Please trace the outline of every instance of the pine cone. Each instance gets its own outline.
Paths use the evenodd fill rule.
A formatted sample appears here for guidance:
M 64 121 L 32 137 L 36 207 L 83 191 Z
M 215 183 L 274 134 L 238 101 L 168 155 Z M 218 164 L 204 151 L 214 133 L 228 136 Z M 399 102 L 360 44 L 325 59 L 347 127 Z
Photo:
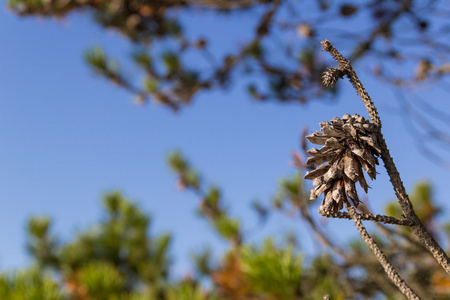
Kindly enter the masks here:
M 382 152 L 377 142 L 376 131 L 376 126 L 363 117 L 356 114 L 352 116 L 345 114 L 341 120 L 337 116 L 329 122 L 324 122 L 320 123 L 322 133 L 315 132 L 305 137 L 314 144 L 325 145 L 320 149 L 311 149 L 307 151 L 311 156 L 306 160 L 307 165 L 315 167 L 320 166 L 314 170 L 307 173 L 304 178 L 313 180 L 315 188 L 311 190 L 310 200 L 316 199 L 320 194 L 324 193 L 324 199 L 320 208 L 325 210 L 338 211 L 343 208 L 343 204 L 350 205 L 348 197 L 356 208 L 360 202 L 354 183 L 358 182 L 367 194 L 368 186 L 362 170 L 363 168 L 372 180 L 376 178 L 376 171 L 375 166 L 378 162 L 377 156 Z
M 344 78 L 342 77 L 346 74 L 345 73 L 343 70 L 335 68 L 327 68 L 327 69 L 322 75 L 322 84 L 327 87 L 333 87 L 339 78 Z

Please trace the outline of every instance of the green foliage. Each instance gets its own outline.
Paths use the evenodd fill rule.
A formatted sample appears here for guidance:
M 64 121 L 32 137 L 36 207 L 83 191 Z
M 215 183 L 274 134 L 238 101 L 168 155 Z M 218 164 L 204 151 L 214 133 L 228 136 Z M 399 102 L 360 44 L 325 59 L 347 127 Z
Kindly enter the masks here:
M 177 173 L 181 173 L 187 171 L 190 167 L 187 161 L 182 155 L 179 151 L 174 151 L 169 154 L 167 158 L 169 165 L 172 169 L 173 171 Z
M 219 188 L 215 186 L 211 186 L 213 187 L 210 187 L 205 197 L 205 202 L 212 207 L 217 207 L 219 203 L 221 196 Z
M 184 71 L 179 74 L 179 79 L 181 84 L 186 87 L 192 87 L 196 85 L 198 83 L 199 79 L 199 75 L 197 72 L 191 71 Z
M 165 52 L 162 56 L 162 61 L 164 64 L 169 73 L 173 73 L 177 72 L 180 68 L 180 62 L 178 56 L 178 55 L 173 52 Z
M 215 220 L 214 225 L 217 231 L 223 238 L 228 239 L 234 239 L 238 238 L 240 231 L 240 225 L 239 220 L 230 218 L 224 215 L 221 215 Z
M 302 49 L 299 54 L 298 59 L 301 64 L 311 73 L 315 73 L 317 69 L 317 56 L 316 58 L 317 52 L 317 47 L 314 45 L 310 45 L 312 46 L 307 46 Z
M 203 183 L 199 174 L 190 164 L 179 151 L 174 151 L 168 155 L 168 162 L 173 171 L 178 175 L 179 181 L 179 187 L 183 189 L 185 188 L 193 190 L 198 195 L 200 194 L 202 198 L 199 212 L 209 220 L 218 234 L 225 239 L 238 243 L 240 242 L 241 236 L 240 221 L 235 218 L 231 218 L 223 207 L 221 200 L 222 196 L 220 190 L 217 186 L 213 185 L 207 188 L 203 187 Z
M 27 244 L 27 249 L 29 253 L 35 257 L 40 264 L 53 264 L 57 263 L 56 250 L 57 243 L 56 240 L 50 233 L 51 220 L 47 217 L 33 217 L 29 219 L 27 228 L 29 233 L 29 240 Z
M 179 182 L 181 187 L 186 187 L 193 188 L 197 190 L 200 186 L 200 176 L 197 171 L 192 168 L 188 162 L 182 155 L 179 151 L 174 151 L 168 155 L 167 159 L 170 166 L 174 172 L 180 176 L 180 180 Z
M 55 243 L 49 244 L 47 240 L 50 223 L 49 219 L 31 219 L 29 229 L 33 249 L 46 249 L 52 256 L 52 260 L 48 259 L 49 255 L 45 256 L 36 250 L 31 252 L 39 263 L 45 268 L 50 268 L 60 273 L 69 282 L 74 286 L 75 294 L 87 293 L 93 299 L 112 299 L 124 291 L 138 291 L 143 284 L 152 284 L 152 290 L 159 289 L 159 283 L 167 279 L 169 262 L 168 251 L 171 239 L 170 235 L 164 234 L 154 237 L 148 236 L 150 222 L 150 218 L 135 205 L 118 192 L 105 194 L 103 203 L 106 214 L 104 220 L 95 226 L 77 234 L 73 241 L 60 245 Z
M 333 254 L 319 253 L 305 261 L 297 243 L 288 242 L 284 245 L 276 245 L 271 237 L 260 243 L 249 243 L 242 234 L 239 219 L 230 217 L 223 208 L 221 190 L 214 185 L 205 190 L 201 184 L 196 190 L 190 186 L 202 200 L 200 204 L 202 213 L 210 222 L 215 231 L 229 242 L 229 249 L 219 262 L 212 259 L 211 251 L 207 249 L 193 256 L 197 272 L 180 280 L 169 276 L 170 259 L 168 254 L 171 238 L 169 234 L 149 235 L 150 217 L 135 204 L 118 192 L 108 193 L 103 198 L 104 216 L 98 223 L 78 233 L 69 241 L 62 243 L 51 237 L 51 222 L 49 218 L 31 218 L 28 223 L 29 247 L 35 263 L 39 266 L 15 273 L 0 275 L 0 299 L 89 300 L 139 300 L 150 299 L 173 300 L 248 300 L 261 299 L 280 300 L 321 299 L 324 294 L 329 294 L 331 299 L 374 298 L 381 294 L 396 298 L 400 295 L 390 281 L 384 277 L 381 268 L 365 245 L 358 240 L 352 241 L 346 246 L 345 257 L 338 257 Z M 406 237 L 403 230 L 377 233 L 377 240 L 391 259 L 401 268 L 408 281 L 420 291 L 426 291 L 430 299 L 448 299 L 448 280 L 444 272 L 424 258 L 424 249 Z M 298 178 L 294 177 L 280 181 L 280 194 L 286 198 L 298 197 L 301 192 Z M 172 153 L 171 160 L 173 169 L 181 173 L 194 169 L 180 153 Z M 426 184 L 419 184 L 412 195 L 433 206 L 431 189 Z M 206 288 L 203 284 L 204 278 L 209 282 Z
M 93 67 L 96 73 L 106 77 L 116 84 L 127 86 L 127 85 L 121 75 L 118 62 L 108 58 L 101 47 L 96 47 L 92 49 L 85 52 L 85 59 L 88 64 Z
M 264 54 L 264 49 L 262 45 L 260 43 L 256 42 L 249 45 L 249 47 L 247 49 L 247 54 L 257 59 L 261 58 Z
M 146 69 L 150 69 L 152 66 L 153 61 L 151 56 L 146 52 L 142 50 L 143 51 L 138 51 L 134 52 L 132 56 L 135 63 L 141 66 Z
M 21 300 L 25 299 L 30 300 L 61 300 L 65 299 L 59 283 L 51 279 L 48 275 L 44 274 L 37 268 L 31 268 L 26 270 L 21 271 L 11 274 L 4 274 L 0 275 L 0 299 L 17 300 Z
M 207 276 L 211 274 L 212 267 L 211 256 L 211 251 L 209 248 L 205 248 L 204 250 L 198 253 L 195 253 L 191 255 L 196 268 L 197 273 L 202 276 Z
M 104 52 L 104 50 L 100 47 L 96 47 L 91 50 L 85 52 L 85 58 L 87 62 L 87 63 L 94 67 L 97 72 L 102 73 L 107 75 L 110 74 L 118 74 L 119 69 L 118 64 L 118 63 L 107 58 L 107 57 Z
M 414 188 L 412 192 L 409 196 L 411 201 L 418 216 L 424 224 L 429 230 L 433 231 L 433 226 L 430 222 L 443 210 L 437 206 L 433 200 L 432 187 L 430 183 L 425 181 L 423 181 L 415 184 Z M 395 217 L 400 218 L 402 217 L 402 212 L 400 207 L 397 201 L 393 201 L 386 206 L 386 213 Z
M 43 217 L 39 218 L 31 218 L 28 222 L 28 230 L 30 234 L 38 239 L 42 239 L 47 236 L 51 221 L 48 217 Z
M 108 65 L 106 57 L 104 52 L 102 48 L 101 47 L 97 47 L 91 50 L 90 50 L 85 53 L 85 58 L 87 62 L 98 70 L 100 71 L 108 69 Z
M 339 43 L 351 45 L 352 61 L 366 57 L 385 58 L 380 64 L 380 75 L 386 61 L 424 67 L 415 80 L 420 81 L 439 78 L 447 73 L 442 71 L 448 61 L 448 52 L 434 46 L 433 37 L 420 54 L 411 56 L 403 40 L 402 23 L 403 16 L 413 25 L 409 33 L 412 40 L 430 39 L 426 29 L 433 26 L 428 10 L 437 11 L 435 1 L 426 8 L 411 1 L 376 1 L 370 5 L 354 5 L 346 3 L 331 5 L 331 1 L 300 1 L 294 4 L 287 1 L 180 1 L 88 0 L 80 1 L 8 0 L 9 7 L 19 15 L 51 16 L 60 17 L 75 11 L 87 11 L 100 26 L 120 32 L 136 50 L 130 57 L 143 76 L 142 85 L 137 87 L 126 81 L 118 63 L 108 58 L 102 48 L 98 47 L 86 52 L 85 59 L 95 72 L 144 99 L 151 98 L 175 110 L 182 104 L 189 104 L 199 90 L 228 87 L 238 76 L 233 76 L 242 65 L 261 85 L 248 85 L 248 93 L 256 100 L 274 99 L 280 102 L 295 101 L 301 103 L 338 92 L 336 88 L 324 88 L 319 80 L 325 65 L 320 58 L 317 36 L 327 36 L 323 22 L 298 24 L 298 19 L 285 17 L 307 8 L 310 20 L 339 20 L 346 31 L 340 36 Z M 62 242 L 50 234 L 51 222 L 49 218 L 31 218 L 28 224 L 28 249 L 38 267 L 0 276 L 0 299 L 125 299 L 191 300 L 320 299 L 327 293 L 332 299 L 379 298 L 380 294 L 396 297 L 392 284 L 383 277 L 379 267 L 366 258 L 367 248 L 361 243 L 351 242 L 340 251 L 330 246 L 330 254 L 319 253 L 305 263 L 296 245 L 278 246 L 270 239 L 258 246 L 250 245 L 243 234 L 240 220 L 230 216 L 223 204 L 223 193 L 217 185 L 206 186 L 200 175 L 178 151 L 168 156 L 169 164 L 178 177 L 180 189 L 192 191 L 199 199 L 199 210 L 218 234 L 230 242 L 228 253 L 220 263 L 214 263 L 208 250 L 194 257 L 199 275 L 207 277 L 210 284 L 206 289 L 199 278 L 174 279 L 169 276 L 169 249 L 171 238 L 169 234 L 149 235 L 150 217 L 137 206 L 118 192 L 107 194 L 103 200 L 105 215 L 97 224 L 78 233 L 70 241 Z M 401 229 L 384 230 L 377 238 L 389 257 L 401 268 L 408 281 L 431 299 L 448 299 L 449 281 L 436 266 L 423 258 L 428 254 Z M 231 44 L 219 57 L 209 51 L 210 40 L 192 41 L 185 31 L 178 12 L 192 11 L 203 6 L 202 12 L 215 11 L 232 13 L 248 10 L 255 14 L 254 35 L 239 45 L 219 38 L 222 44 Z M 434 202 L 431 185 L 419 182 L 415 187 L 410 199 L 427 228 L 432 228 L 441 209 Z M 282 208 L 288 202 L 295 211 L 306 208 L 300 204 L 305 192 L 301 178 L 291 177 L 281 181 L 278 194 L 273 200 L 276 208 Z M 194 51 L 211 65 L 212 70 L 189 69 L 183 64 Z M 368 27 L 362 30 L 346 21 L 357 14 L 371 17 Z M 387 207 L 388 214 L 401 218 L 401 211 L 394 203 Z M 297 44 L 283 38 L 293 34 L 302 36 Z M 320 233 L 312 218 L 306 223 L 314 230 L 315 238 Z M 159 56 L 153 53 L 168 46 L 172 49 Z M 254 208 L 262 214 L 268 214 L 259 203 Z M 402 79 L 394 78 L 391 82 L 402 83 Z M 360 275 L 351 274 L 356 269 L 361 270 Z M 381 43 L 387 43 L 385 47 L 374 47 Z M 408 81 L 412 72 L 405 72 Z M 436 67 L 431 71 L 430 60 Z M 326 236 L 317 239 L 323 242 Z
M 120 299 L 120 295 L 123 291 L 125 286 L 125 281 L 122 274 L 118 271 L 116 267 L 109 263 L 100 261 L 98 262 L 92 262 L 82 267 L 79 272 L 79 282 L 86 290 L 90 297 L 100 300 L 104 299 L 107 300 Z
M 246 245 L 241 248 L 241 262 L 243 271 L 255 291 L 265 294 L 275 296 L 281 299 L 294 299 L 299 294 L 300 282 L 302 278 L 303 268 L 302 264 L 303 258 L 300 254 L 295 254 L 294 248 L 290 247 L 285 248 L 277 247 L 272 239 L 267 239 L 259 249 L 251 245 Z
M 157 91 L 159 86 L 159 84 L 157 80 L 153 78 L 151 78 L 145 77 L 143 81 L 143 85 L 146 92 L 153 93 Z
M 262 96 L 261 95 L 258 91 L 257 86 L 254 84 L 249 84 L 247 87 L 247 91 L 251 97 L 257 100 L 260 100 Z
M 450 240 L 450 223 L 447 223 L 443 225 L 443 229 L 446 235 L 447 235 L 447 239 Z
M 299 181 L 302 180 L 298 175 L 297 177 L 286 178 L 281 180 L 280 185 L 281 190 L 287 195 L 290 196 L 297 196 L 300 190 L 299 189 Z
M 163 22 L 162 25 L 162 31 L 168 33 L 166 34 L 172 37 L 177 38 L 181 36 L 183 32 L 182 27 L 178 22 L 177 20 L 173 19 L 168 19 Z
M 286 202 L 291 205 L 297 208 L 300 206 L 299 198 L 300 194 L 298 193 L 304 193 L 303 188 L 303 179 L 297 173 L 297 175 L 281 179 L 278 186 L 278 191 L 276 196 L 272 200 L 273 205 L 277 208 L 281 209 Z
M 110 66 L 101 50 L 95 50 L 87 55 L 87 60 L 98 73 L 143 99 L 150 98 L 175 110 L 182 104 L 189 104 L 198 91 L 213 88 L 228 87 L 230 82 L 236 79 L 234 75 L 239 68 L 252 66 L 252 71 L 245 76 L 252 76 L 252 80 L 261 80 L 268 86 L 249 90 L 253 99 L 297 102 L 301 103 L 332 94 L 336 89 L 324 88 L 320 82 L 320 71 L 324 69 L 322 62 L 317 58 L 320 51 L 317 37 L 336 35 L 336 29 L 316 22 L 308 22 L 286 17 L 307 10 L 311 20 L 341 20 L 344 29 L 339 36 L 340 43 L 351 45 L 349 51 L 354 53 L 352 59 L 363 59 L 368 56 L 382 57 L 393 65 L 407 58 L 414 64 L 419 60 L 435 61 L 441 56 L 440 62 L 447 62 L 446 55 L 435 55 L 437 50 L 425 44 L 426 54 L 418 56 L 402 55 L 408 48 L 397 37 L 403 34 L 396 29 L 406 14 L 417 26 L 411 26 L 411 34 L 418 39 L 423 38 L 431 24 L 431 18 L 422 16 L 437 11 L 432 4 L 427 12 L 410 4 L 390 3 L 383 8 L 384 2 L 358 6 L 346 3 L 331 5 L 329 1 L 303 1 L 293 4 L 288 1 L 259 0 L 251 1 L 187 1 L 86 0 L 82 1 L 8 0 L 9 9 L 22 16 L 62 17 L 77 11 L 85 12 L 102 28 L 119 32 L 130 43 L 130 47 L 137 49 L 130 57 L 145 79 L 150 74 L 167 92 L 157 92 L 145 84 L 141 87 L 122 82 L 126 77 Z M 219 22 L 231 22 L 221 17 L 238 14 L 242 12 L 250 12 L 252 24 L 247 28 L 248 39 L 243 41 L 232 35 L 218 34 L 208 39 L 191 37 L 203 36 L 204 32 L 185 32 L 184 21 L 183 14 L 198 16 L 212 14 Z M 213 71 L 199 67 L 187 73 L 198 74 L 197 80 L 186 81 L 181 74 L 185 69 L 181 61 L 188 61 L 192 53 L 211 65 Z M 374 16 L 367 28 L 361 29 L 351 21 L 356 14 Z M 218 41 L 229 46 L 218 54 L 212 52 L 210 47 Z M 390 42 L 387 47 L 374 49 L 372 45 L 381 40 Z M 161 56 L 150 55 L 158 50 L 171 48 Z M 167 72 L 158 72 L 159 66 L 164 66 Z M 215 12 L 228 13 L 216 16 Z M 300 36 L 295 43 L 291 39 Z
M 269 90 L 275 94 L 280 94 L 284 92 L 288 87 L 288 83 L 287 78 L 282 75 L 274 75 L 269 78 Z
M 44 4 L 42 0 L 9 0 L 8 3 L 9 8 L 14 9 L 21 9 L 22 6 L 32 6 L 37 8 L 35 9 L 42 9 L 44 6 Z
M 167 300 L 213 300 L 218 299 L 213 296 L 205 294 L 205 293 L 199 284 L 196 283 L 189 280 L 185 280 L 180 283 L 169 288 L 167 295 Z
M 321 297 L 325 294 L 329 295 L 331 299 L 345 299 L 350 295 L 346 295 L 345 291 L 342 287 L 343 285 L 340 277 L 339 276 L 339 268 L 334 260 L 331 256 L 327 255 L 320 255 L 315 257 L 311 264 L 308 274 L 309 280 L 305 282 L 314 282 L 314 287 L 312 287 L 307 299 L 317 299 Z M 305 284 L 303 281 L 302 286 L 303 288 Z

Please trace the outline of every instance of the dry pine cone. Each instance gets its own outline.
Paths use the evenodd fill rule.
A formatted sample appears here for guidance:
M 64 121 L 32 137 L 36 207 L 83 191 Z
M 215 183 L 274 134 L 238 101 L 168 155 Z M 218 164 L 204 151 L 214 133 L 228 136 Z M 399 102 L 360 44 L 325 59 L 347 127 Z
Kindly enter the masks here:
M 320 208 L 325 210 L 338 211 L 343 208 L 343 204 L 351 205 L 348 200 L 349 198 L 356 208 L 360 202 L 354 183 L 358 182 L 367 194 L 368 185 L 364 177 L 362 169 L 364 169 L 372 180 L 376 178 L 376 171 L 375 166 L 378 162 L 377 156 L 382 152 L 377 142 L 376 133 L 376 126 L 362 116 L 345 114 L 341 120 L 337 116 L 329 122 L 324 122 L 320 123 L 322 133 L 315 132 L 305 137 L 312 143 L 320 145 L 325 145 L 320 149 L 311 149 L 307 152 L 312 156 L 307 159 L 307 165 L 315 167 L 320 166 L 314 170 L 307 173 L 304 178 L 313 180 L 315 188 L 311 190 L 310 200 L 316 199 L 320 194 L 324 193 L 324 199 Z

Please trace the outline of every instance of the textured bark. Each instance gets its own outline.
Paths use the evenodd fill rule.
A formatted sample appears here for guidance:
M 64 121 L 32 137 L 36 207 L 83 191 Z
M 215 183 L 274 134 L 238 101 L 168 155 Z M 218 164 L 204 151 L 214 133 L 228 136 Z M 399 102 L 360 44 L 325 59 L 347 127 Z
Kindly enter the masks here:
M 410 227 L 413 232 L 419 239 L 426 248 L 435 258 L 445 271 L 450 275 L 450 259 L 445 252 L 425 227 L 416 214 L 410 201 L 400 177 L 400 175 L 393 161 L 381 132 L 379 134 L 380 142 L 380 146 L 382 150 L 382 158 L 386 169 L 390 178 L 390 180 L 394 188 L 395 193 L 401 206 L 404 216 L 413 221 L 415 225 L 411 226 Z
M 375 106 L 373 102 L 348 61 L 335 49 L 329 41 L 325 40 L 322 43 L 323 49 L 331 54 L 338 63 L 341 69 L 347 76 L 363 102 L 367 110 L 372 121 L 378 127 L 377 138 L 381 151 L 381 156 L 398 200 L 403 212 L 404 216 L 412 221 L 414 225 L 410 226 L 414 234 L 418 237 L 420 241 L 433 256 L 446 272 L 450 275 L 450 259 L 419 219 L 415 212 L 407 194 L 399 173 L 394 163 L 382 134 L 381 131 L 382 124 Z M 337 71 L 328 75 L 331 76 L 335 73 L 339 75 Z
M 366 220 L 378 222 L 386 224 L 392 224 L 411 227 L 416 223 L 410 219 L 399 219 L 394 217 L 382 215 L 378 215 L 366 213 L 359 213 L 360 220 Z M 319 208 L 319 213 L 323 216 L 329 218 L 352 219 L 352 217 L 346 212 L 337 212 L 326 210 L 320 210 Z
M 349 214 L 353 219 L 358 230 L 361 236 L 364 241 L 369 247 L 373 252 L 380 263 L 383 267 L 386 273 L 391 280 L 408 299 L 421 299 L 415 293 L 406 283 L 399 275 L 395 269 L 389 261 L 373 239 L 372 239 L 363 225 L 360 217 L 356 212 L 355 207 L 347 207 Z

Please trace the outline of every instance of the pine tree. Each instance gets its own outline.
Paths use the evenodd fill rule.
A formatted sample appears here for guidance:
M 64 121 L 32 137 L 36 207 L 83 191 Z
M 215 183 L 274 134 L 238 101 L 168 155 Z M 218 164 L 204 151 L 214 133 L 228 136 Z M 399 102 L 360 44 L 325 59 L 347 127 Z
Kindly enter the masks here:
M 398 299 L 402 295 L 384 274 L 376 259 L 360 240 L 349 240 L 347 244 L 335 245 L 310 214 L 319 203 L 306 201 L 307 192 L 300 177 L 286 178 L 280 182 L 278 195 L 273 196 L 271 208 L 261 206 L 259 212 L 292 215 L 292 211 L 310 227 L 312 236 L 328 247 L 307 260 L 301 247 L 292 239 L 277 243 L 269 236 L 263 241 L 256 244 L 247 242 L 239 232 L 239 221 L 222 208 L 224 204 L 219 187 L 206 188 L 200 178 L 199 174 L 179 152 L 174 152 L 169 158 L 169 163 L 178 176 L 179 184 L 200 197 L 199 210 L 217 234 L 229 242 L 228 250 L 216 261 L 212 260 L 210 249 L 192 256 L 196 272 L 179 280 L 170 276 L 170 234 L 150 235 L 150 217 L 135 204 L 117 191 L 105 195 L 103 199 L 104 214 L 101 220 L 64 242 L 53 233 L 51 221 L 43 217 L 31 217 L 28 223 L 28 249 L 34 260 L 30 268 L 13 273 L 3 273 L 0 277 L 0 299 L 133 299 L 192 300 L 271 299 L 275 300 L 294 299 L 320 299 L 327 294 L 332 299 L 375 298 L 383 294 L 389 299 Z M 433 259 L 423 259 L 429 256 L 428 252 L 411 234 L 407 227 L 390 227 L 379 224 L 375 239 L 383 248 L 386 255 L 405 277 L 412 288 L 424 299 L 450 299 L 450 281 L 445 273 Z M 441 210 L 435 203 L 430 183 L 422 182 L 417 184 L 411 196 L 414 206 L 420 208 L 420 217 L 431 230 L 439 224 L 436 217 Z M 385 207 L 387 212 L 400 217 L 399 205 L 393 201 Z M 446 238 L 450 243 L 450 233 Z M 209 191 L 202 195 L 201 190 Z

